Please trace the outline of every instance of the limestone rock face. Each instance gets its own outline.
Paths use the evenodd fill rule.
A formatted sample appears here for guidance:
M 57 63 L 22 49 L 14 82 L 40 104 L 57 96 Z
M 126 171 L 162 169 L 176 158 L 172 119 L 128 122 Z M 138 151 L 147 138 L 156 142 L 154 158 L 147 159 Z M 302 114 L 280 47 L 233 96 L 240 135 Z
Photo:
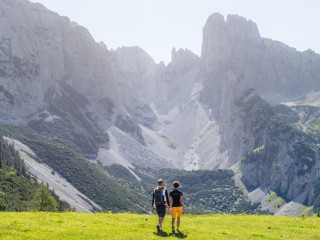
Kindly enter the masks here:
M 232 129 L 232 120 L 236 111 L 234 101 L 250 89 L 251 89 L 270 103 L 278 103 L 286 101 L 291 101 L 306 96 L 309 92 L 320 88 L 320 56 L 312 51 L 299 52 L 294 49 L 289 47 L 282 43 L 266 39 L 260 37 L 256 24 L 241 17 L 234 15 L 229 15 L 226 20 L 219 14 L 213 14 L 208 20 L 203 31 L 203 43 L 201 59 L 201 72 L 199 76 L 202 80 L 204 86 L 200 96 L 203 103 L 213 109 L 213 115 L 220 125 L 221 141 L 220 147 L 222 152 L 228 150 L 230 159 L 229 166 L 238 162 L 240 158 L 236 157 L 237 153 L 232 152 L 233 146 L 238 144 L 233 137 L 234 133 Z
M 220 13 L 215 13 L 209 17 L 203 31 L 203 37 L 202 52 L 201 56 L 204 62 L 204 68 L 211 72 L 214 68 L 212 68 L 221 64 L 231 64 L 230 60 L 239 61 L 240 54 L 246 53 L 249 48 L 252 52 L 251 45 L 259 45 L 262 41 L 256 24 L 251 21 L 247 21 L 245 18 L 234 15 L 228 15 L 226 22 Z M 239 54 L 238 57 L 234 54 Z
M 203 31 L 202 51 L 200 58 L 187 49 L 172 50 L 172 60 L 168 65 L 156 63 L 145 51 L 138 47 L 124 47 L 109 51 L 104 43 L 96 43 L 87 29 L 47 9 L 41 5 L 22 0 L 0 0 L 0 122 L 22 123 L 72 148 L 86 156 L 95 159 L 97 152 L 105 152 L 104 156 L 110 156 L 131 166 L 139 162 L 141 167 L 156 164 L 192 170 L 200 169 L 228 168 L 239 165 L 246 186 L 253 189 L 263 185 L 293 200 L 304 191 L 310 204 L 320 204 L 319 193 L 316 189 L 319 179 L 315 173 L 319 162 L 319 154 L 316 150 L 317 138 L 307 132 L 297 133 L 290 125 L 302 120 L 301 115 L 307 114 L 309 110 L 303 107 L 292 108 L 289 112 L 295 111 L 288 121 L 278 121 L 277 114 L 270 105 L 301 99 L 320 90 L 320 55 L 310 50 L 300 52 L 282 43 L 261 37 L 255 23 L 237 15 L 230 15 L 225 19 L 221 14 L 215 13 L 209 17 Z M 315 109 L 319 100 L 316 94 L 312 94 Z M 317 119 L 318 110 L 312 113 L 312 118 Z M 306 123 L 300 128 L 305 131 Z
M 138 47 L 124 47 L 116 49 L 112 52 L 116 59 L 123 74 L 128 80 L 129 83 L 133 85 L 134 89 L 136 89 L 139 95 L 144 101 L 149 103 L 153 100 L 155 92 L 156 86 L 156 76 L 158 66 L 150 56 L 142 49 Z
M 173 48 L 172 51 L 172 57 L 171 61 L 168 66 L 169 71 L 170 71 L 174 74 L 178 75 L 179 74 L 181 75 L 187 72 L 191 69 L 198 66 L 200 58 L 195 54 L 189 50 L 188 49 L 182 50 L 184 49 L 179 49 L 177 52 L 175 48 Z
M 287 199 L 294 199 L 304 192 L 314 187 L 311 181 L 315 173 L 315 167 L 317 155 L 312 145 L 312 140 L 306 141 L 301 133 L 288 123 L 277 116 L 269 104 L 258 96 L 248 96 L 237 101 L 237 106 L 238 110 L 234 123 L 238 130 L 235 135 L 235 139 L 238 143 L 238 147 L 231 152 L 238 152 L 238 158 L 241 159 L 240 164 L 240 169 L 242 173 L 242 181 L 246 184 L 247 188 L 253 190 L 261 186 L 268 187 Z
M 294 49 L 289 47 L 282 43 L 266 39 L 260 37 L 256 24 L 241 17 L 234 15 L 228 15 L 226 22 L 221 14 L 213 14 L 208 20 L 203 31 L 203 43 L 201 56 L 204 82 L 206 86 L 204 90 L 202 98 L 214 107 L 219 115 L 219 106 L 224 97 L 221 96 L 227 87 L 233 89 L 234 93 L 239 96 L 247 89 L 253 88 L 268 101 L 273 103 L 290 100 L 304 96 L 312 89 L 320 89 L 319 73 L 320 59 L 319 55 L 311 51 L 299 52 Z
M 102 44 L 97 44 L 87 30 L 65 17 L 61 17 L 57 14 L 48 10 L 41 5 L 22 0 L 1 0 L 0 9 L 1 16 L 0 27 L 0 113 L 1 121 L 28 123 L 33 120 L 31 125 L 40 130 L 36 127 L 41 120 L 37 114 L 47 111 L 58 117 L 53 119 L 53 123 L 59 119 L 65 120 L 65 116 L 55 110 L 55 105 L 59 104 L 61 108 L 66 107 L 73 100 L 86 99 L 73 105 L 70 109 L 64 109 L 68 114 L 76 111 L 90 122 L 94 123 L 92 128 L 74 114 L 70 116 L 73 120 L 90 132 L 100 131 L 117 121 L 119 116 L 128 115 L 132 125 L 136 125 L 136 128 L 128 128 L 122 125 L 127 133 L 143 143 L 143 138 L 140 134 L 141 130 L 138 123 L 151 127 L 155 120 L 155 116 L 151 109 L 139 97 L 134 87 L 130 85 L 122 74 L 114 55 Z M 49 128 L 42 126 L 43 133 L 50 133 Z M 74 93 L 69 100 L 70 92 Z M 99 145 L 100 140 L 93 144 Z M 106 138 L 102 142 L 107 143 Z M 106 100 L 110 104 L 105 104 Z M 54 114 L 49 111 L 55 111 Z M 41 121 L 45 123 L 50 121 Z

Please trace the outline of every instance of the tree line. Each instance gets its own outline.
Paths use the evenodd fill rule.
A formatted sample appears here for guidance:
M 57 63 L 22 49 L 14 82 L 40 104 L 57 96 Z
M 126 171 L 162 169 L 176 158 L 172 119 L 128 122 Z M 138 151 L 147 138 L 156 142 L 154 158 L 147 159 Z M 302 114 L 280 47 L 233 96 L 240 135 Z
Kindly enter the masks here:
M 51 212 L 72 210 L 69 204 L 59 199 L 59 197 L 47 186 L 42 183 L 39 183 L 38 180 L 29 173 L 23 161 L 20 156 L 19 152 L 0 135 L 0 211 L 53 211 Z

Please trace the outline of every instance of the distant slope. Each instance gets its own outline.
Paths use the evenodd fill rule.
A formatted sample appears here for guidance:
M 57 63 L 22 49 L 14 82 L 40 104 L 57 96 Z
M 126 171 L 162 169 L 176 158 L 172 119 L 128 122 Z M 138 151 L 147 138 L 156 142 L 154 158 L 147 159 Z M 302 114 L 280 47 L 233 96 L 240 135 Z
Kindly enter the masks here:
M 250 213 L 259 212 L 259 210 L 257 211 L 258 204 L 251 205 L 249 200 L 238 187 L 236 187 L 233 179 L 234 173 L 230 170 L 200 170 L 190 171 L 174 169 L 158 169 L 154 168 L 144 169 L 133 169 L 136 175 L 138 175 L 141 180 L 140 182 L 123 166 L 115 164 L 105 168 L 106 171 L 117 179 L 121 185 L 127 186 L 135 191 L 139 198 L 148 204 L 147 207 L 151 208 L 151 195 L 153 190 L 157 184 L 157 179 L 162 178 L 165 180 L 165 185 L 169 191 L 171 191 L 173 181 L 178 180 L 181 184 L 181 190 L 183 190 L 186 207 L 186 212 L 196 214 L 221 213 Z
M 0 211 L 34 211 L 46 209 L 48 211 L 71 211 L 70 205 L 59 198 L 53 191 L 49 191 L 44 185 L 40 185 L 30 173 L 21 156 L 19 151 L 4 137 L 0 133 Z M 46 202 L 44 199 L 44 194 L 46 194 L 47 199 L 52 199 Z M 39 195 L 39 191 L 41 191 L 41 195 Z
M 139 124 L 151 127 L 156 119 L 150 107 L 139 98 L 134 88 L 121 72 L 114 56 L 103 43 L 97 43 L 87 29 L 47 9 L 39 3 L 33 3 L 27 0 L 0 0 L 0 7 L 0 102 L 0 122 L 19 123 L 28 125 L 39 133 L 48 136 L 86 156 L 95 157 L 99 147 L 107 147 L 109 141 L 107 132 L 108 126 L 115 125 L 142 144 L 144 143 Z
M 134 192 L 132 185 L 125 177 L 115 180 L 98 166 L 92 164 L 83 157 L 89 158 L 104 167 L 110 167 L 110 163 L 122 163 L 129 174 L 137 167 L 164 168 L 178 168 L 191 170 L 239 167 L 241 178 L 249 191 L 264 187 L 269 188 L 288 202 L 296 200 L 320 209 L 320 153 L 318 149 L 320 129 L 319 94 L 311 94 L 307 100 L 302 99 L 311 92 L 320 90 L 320 55 L 310 50 L 300 52 L 282 43 L 261 37 L 255 23 L 237 15 L 228 15 L 226 19 L 219 13 L 211 14 L 203 30 L 202 52 L 200 57 L 187 50 L 172 50 L 172 61 L 167 65 L 157 64 L 141 48 L 133 47 L 109 51 L 104 43 L 97 43 L 85 28 L 47 9 L 39 3 L 32 3 L 27 0 L 0 0 L 0 123 L 20 123 L 32 128 L 35 132 L 26 127 L 1 126 L 5 135 L 18 140 L 30 147 L 42 161 L 52 168 L 79 190 L 106 210 L 143 212 L 148 198 Z M 269 105 L 300 100 L 300 105 L 289 108 Z M 231 211 L 232 199 L 227 207 L 217 208 L 210 202 L 211 211 Z M 224 193 L 233 198 L 233 193 L 224 189 Z M 200 192 L 207 185 L 198 185 Z M 314 106 L 300 106 L 310 103 Z M 230 176 L 226 180 L 230 184 Z
M 63 200 L 67 202 L 74 209 L 79 212 L 94 212 L 103 210 L 99 206 L 86 197 L 85 195 L 81 193 L 73 186 L 67 181 L 46 164 L 39 162 L 35 153 L 25 145 L 18 141 L 7 137 L 3 138 L 19 152 L 20 156 L 29 172 L 40 182 L 46 185 L 51 189 Z
M 319 155 L 318 142 L 313 136 L 302 131 L 289 123 L 285 119 L 291 118 L 292 112 L 288 111 L 287 117 L 283 117 L 285 111 L 281 111 L 283 114 L 278 116 L 271 106 L 264 100 L 258 96 L 250 94 L 236 100 L 237 112 L 232 128 L 234 139 L 233 152 L 238 151 L 238 157 L 243 159 L 240 162 L 241 178 L 250 192 L 260 187 L 264 188 L 268 188 L 276 193 L 287 201 L 293 200 L 296 202 L 308 205 L 314 205 L 316 210 L 320 208 L 319 202 L 320 194 L 318 186 L 319 184 Z
M 0 133 L 0 211 L 27 211 L 34 196 L 37 190 L 37 186 L 33 184 L 24 164 L 20 157 L 18 152 L 14 150 L 14 147 L 10 145 L 3 139 Z
M 98 167 L 87 160 L 73 150 L 54 142 L 47 138 L 40 135 L 27 127 L 14 125 L 0 124 L 0 132 L 4 135 L 19 140 L 30 148 L 37 155 L 38 160 L 46 164 L 62 176 L 82 193 L 87 196 L 102 207 L 104 210 L 144 212 L 137 204 L 141 204 L 138 198 L 111 178 L 111 177 Z

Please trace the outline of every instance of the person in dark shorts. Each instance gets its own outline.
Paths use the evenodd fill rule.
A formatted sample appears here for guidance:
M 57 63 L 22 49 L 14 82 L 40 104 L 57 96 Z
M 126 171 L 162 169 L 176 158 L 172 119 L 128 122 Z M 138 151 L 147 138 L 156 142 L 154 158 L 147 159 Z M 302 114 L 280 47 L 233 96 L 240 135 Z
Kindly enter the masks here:
M 169 201 L 167 189 L 164 186 L 164 181 L 161 179 L 159 179 L 158 182 L 158 187 L 154 189 L 153 193 L 152 204 L 152 210 L 154 210 L 155 208 L 159 218 L 158 220 L 157 231 L 162 231 L 162 225 L 166 212 L 166 208 L 170 203 Z
M 177 218 L 177 227 L 176 229 L 178 233 L 179 231 L 180 223 L 180 219 L 184 210 L 184 203 L 183 196 L 182 192 L 178 190 L 180 183 L 177 181 L 176 180 L 173 184 L 173 186 L 174 190 L 170 192 L 169 196 L 170 208 L 172 215 L 172 233 L 175 233 L 175 218 Z

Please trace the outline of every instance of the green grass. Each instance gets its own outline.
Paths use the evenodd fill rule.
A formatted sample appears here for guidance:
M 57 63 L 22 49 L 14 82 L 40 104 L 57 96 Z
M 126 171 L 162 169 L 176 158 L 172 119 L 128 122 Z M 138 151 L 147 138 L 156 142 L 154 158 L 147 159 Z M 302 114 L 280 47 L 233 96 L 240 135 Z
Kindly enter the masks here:
M 0 239 L 105 239 L 163 239 L 174 239 L 178 238 L 193 239 L 271 239 L 320 239 L 320 218 L 316 217 L 309 217 L 305 218 L 256 215 L 183 215 L 181 222 L 181 234 L 177 235 L 170 234 L 170 216 L 166 217 L 164 225 L 164 232 L 160 234 L 155 233 L 155 227 L 157 219 L 156 215 L 116 214 L 106 214 L 102 213 L 96 214 L 70 213 L 0 213 Z
M 293 102 L 298 105 L 303 105 L 307 103 L 307 101 L 305 98 L 304 100 L 300 100 Z
M 274 209 L 278 209 L 285 205 L 286 204 L 285 199 L 284 201 L 281 197 L 277 196 L 277 194 L 276 193 L 272 191 L 268 200 L 267 201 L 268 203 L 273 204 L 274 208 Z M 300 217 L 300 214 L 299 215 Z
M 159 135 L 162 139 L 163 137 L 163 139 L 170 148 L 175 149 L 176 147 L 174 143 L 166 136 L 162 134 L 158 134 L 158 137 Z
M 262 151 L 266 148 L 264 147 L 266 146 L 262 145 L 261 146 L 253 150 L 253 152 L 256 152 L 254 153 Z
M 298 211 L 298 215 L 301 216 L 312 216 L 314 215 L 313 208 L 314 207 L 301 206 Z

